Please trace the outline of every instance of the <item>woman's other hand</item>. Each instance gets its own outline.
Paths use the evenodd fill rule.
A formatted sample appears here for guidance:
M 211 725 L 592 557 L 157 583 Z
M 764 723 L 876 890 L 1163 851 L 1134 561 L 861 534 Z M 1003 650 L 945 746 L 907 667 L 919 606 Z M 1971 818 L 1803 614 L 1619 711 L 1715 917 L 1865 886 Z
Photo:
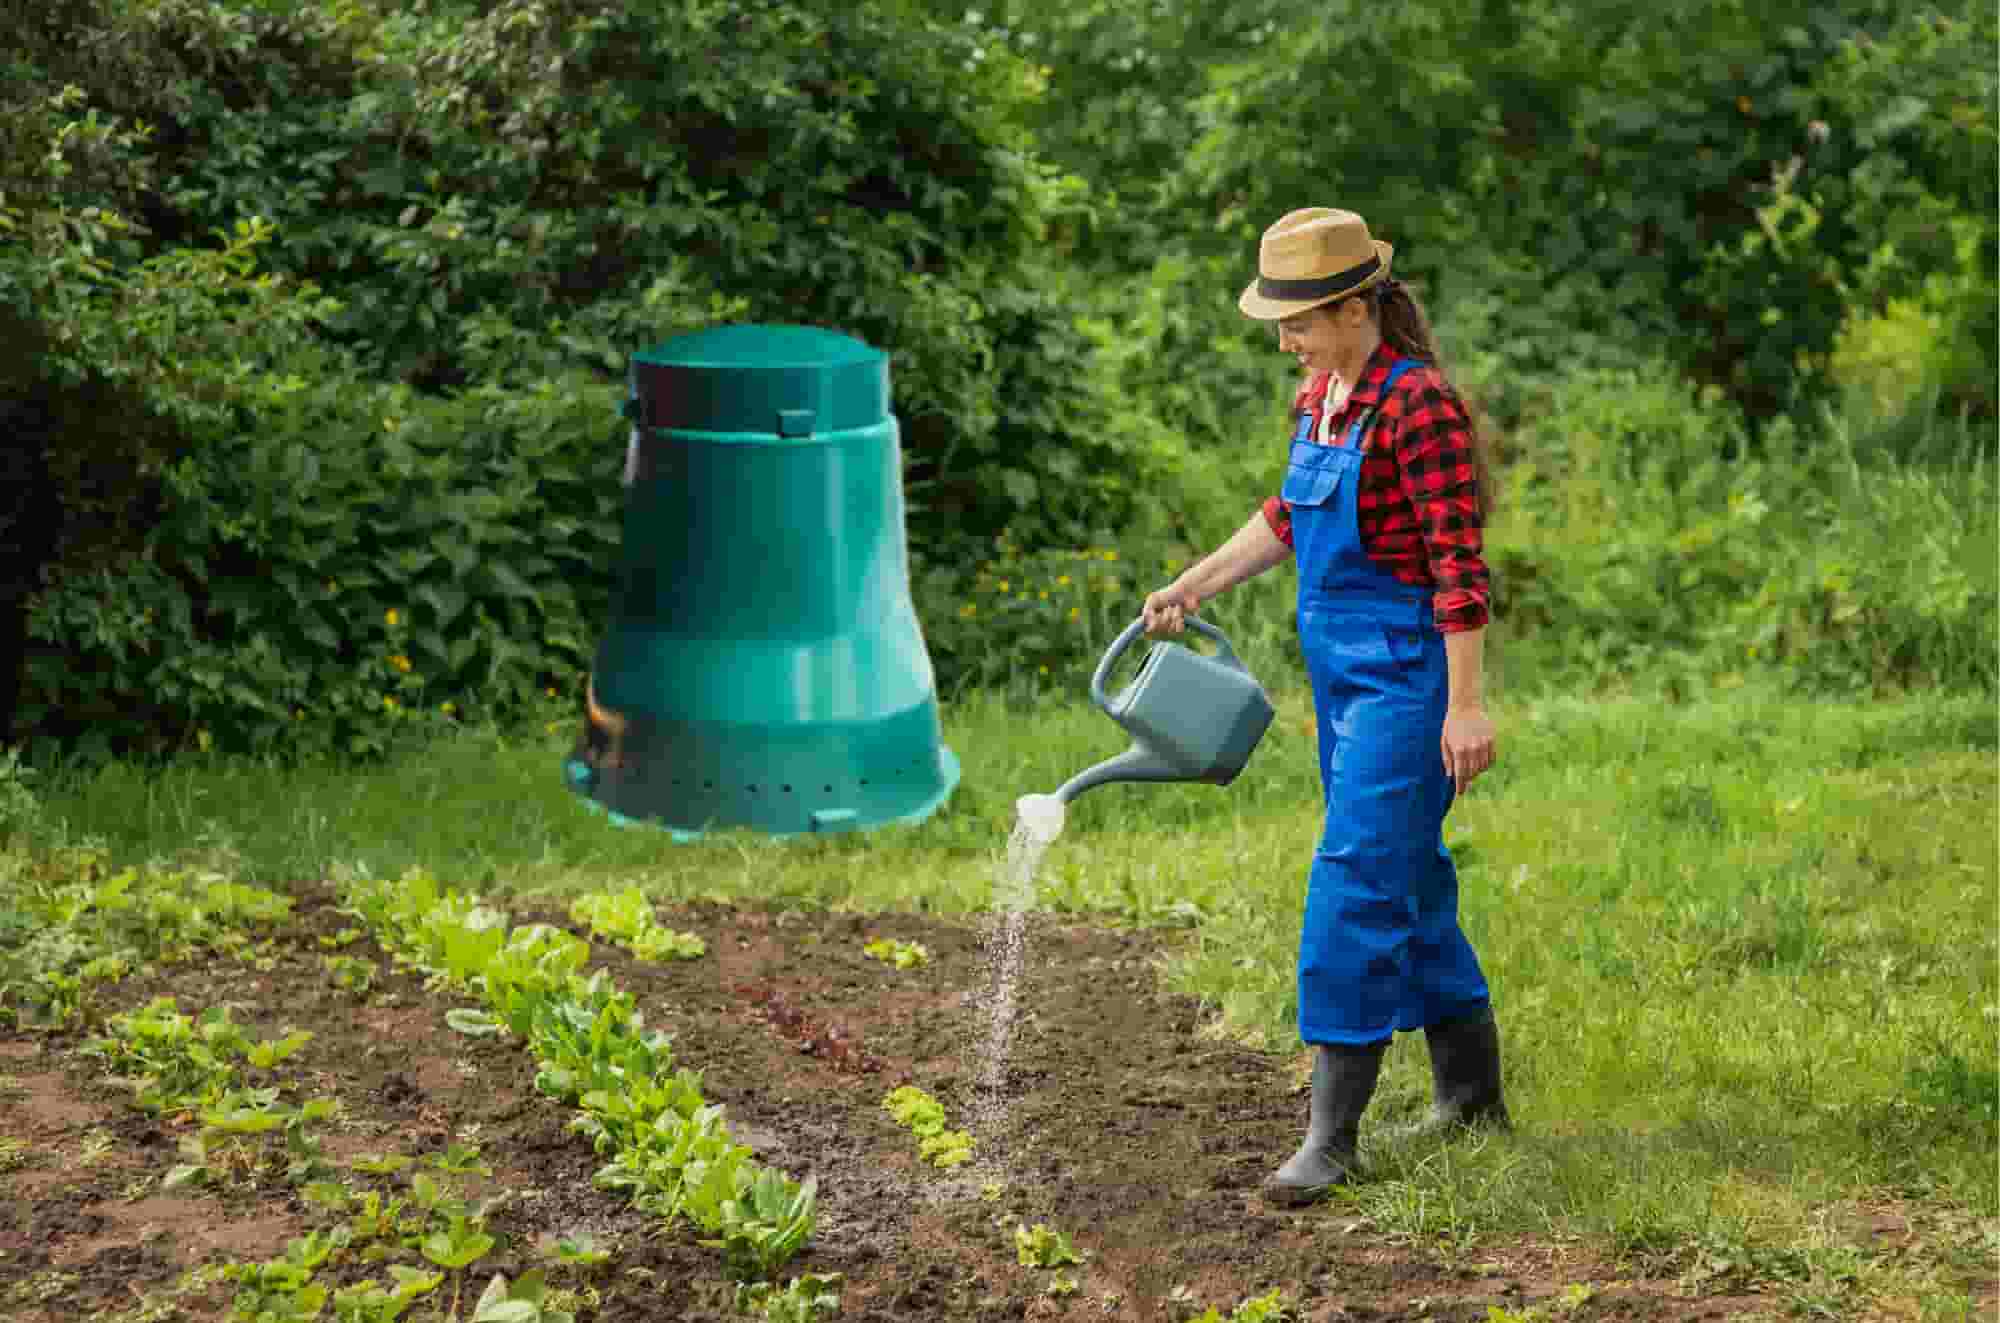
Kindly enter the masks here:
M 1200 597 L 1178 582 L 1154 592 L 1147 597 L 1143 611 L 1145 631 L 1149 636 L 1156 637 L 1182 633 L 1186 616 L 1194 614 L 1202 603 Z
M 1449 707 L 1444 721 L 1441 736 L 1441 750 L 1445 771 L 1454 778 L 1456 794 L 1462 794 L 1479 775 L 1492 766 L 1495 759 L 1495 728 L 1481 707 Z

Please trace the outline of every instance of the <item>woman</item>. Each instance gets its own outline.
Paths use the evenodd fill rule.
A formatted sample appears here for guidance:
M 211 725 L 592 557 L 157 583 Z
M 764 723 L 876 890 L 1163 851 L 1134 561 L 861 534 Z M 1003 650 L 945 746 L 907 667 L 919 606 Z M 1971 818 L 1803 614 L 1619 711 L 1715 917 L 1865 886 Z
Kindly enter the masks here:
M 1277 324 L 1279 345 L 1307 370 L 1283 490 L 1221 547 L 1145 601 L 1148 633 L 1176 634 L 1204 601 L 1296 553 L 1299 565 L 1297 621 L 1314 693 L 1326 818 L 1309 877 L 1300 948 L 1298 995 L 1301 1038 L 1315 1049 L 1309 1129 L 1303 1144 L 1265 1183 L 1266 1196 L 1282 1204 L 1306 1203 L 1358 1174 L 1357 1130 L 1394 1031 L 1425 1030 L 1433 1070 L 1434 1100 L 1429 1126 L 1505 1122 L 1498 1045 L 1485 978 L 1457 920 L 1457 880 L 1440 828 L 1453 799 L 1493 763 L 1495 734 L 1482 706 L 1482 645 L 1489 589 L 1481 536 L 1490 493 L 1475 428 L 1439 369 L 1426 318 L 1407 289 L 1389 275 L 1393 253 L 1353 212 L 1310 207 L 1284 215 L 1263 234 L 1258 278 L 1239 298 L 1245 315 Z

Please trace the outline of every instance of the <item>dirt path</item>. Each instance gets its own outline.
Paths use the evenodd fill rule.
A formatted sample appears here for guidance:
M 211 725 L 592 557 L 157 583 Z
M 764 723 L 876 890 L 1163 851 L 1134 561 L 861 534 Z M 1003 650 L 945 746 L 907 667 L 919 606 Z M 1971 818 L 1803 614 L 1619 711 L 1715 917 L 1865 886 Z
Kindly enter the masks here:
M 1161 937 L 1034 921 L 1000 1131 L 979 1136 L 978 1163 L 948 1174 L 918 1163 L 915 1142 L 879 1105 L 891 1088 L 912 1082 L 941 1100 L 955 1125 L 970 1113 L 986 1028 L 981 930 L 913 916 L 760 913 L 706 906 L 661 911 L 661 921 L 704 937 L 709 953 L 697 961 L 642 964 L 597 941 L 592 961 L 635 995 L 650 1027 L 663 1029 L 759 1160 L 820 1183 L 816 1241 L 785 1272 L 843 1273 L 842 1319 L 862 1323 L 1059 1318 L 1146 1321 L 1189 1316 L 1175 1297 L 1228 1310 L 1245 1297 L 1280 1287 L 1308 1319 L 1487 1320 L 1490 1308 L 1546 1310 L 1568 1282 L 1602 1285 L 1581 1318 L 1738 1318 L 1766 1301 L 1681 1297 L 1670 1282 L 1614 1281 L 1611 1266 L 1528 1242 L 1481 1251 L 1481 1268 L 1450 1268 L 1331 1208 L 1280 1212 L 1261 1205 L 1256 1184 L 1297 1143 L 1306 1105 L 1285 1064 L 1199 1035 L 1199 1007 L 1160 991 L 1152 970 Z M 332 1093 L 346 1108 L 326 1147 L 337 1164 L 369 1152 L 440 1153 L 451 1140 L 476 1143 L 492 1175 L 461 1180 L 470 1195 L 513 1192 L 490 1222 L 500 1243 L 467 1280 L 468 1302 L 495 1270 L 517 1277 L 553 1237 L 587 1231 L 615 1252 L 591 1275 L 558 1268 L 551 1283 L 594 1296 L 596 1320 L 729 1319 L 718 1257 L 589 1184 L 599 1159 L 565 1126 L 572 1113 L 534 1093 L 532 1060 L 512 1045 L 453 1034 L 442 1015 L 458 1001 L 388 967 L 365 999 L 335 986 L 321 967 L 325 939 L 347 925 L 320 887 L 306 885 L 297 924 L 266 954 L 271 967 L 226 960 L 129 981 L 99 993 L 106 1014 L 170 993 L 187 1012 L 225 1003 L 262 1038 L 296 1026 L 316 1035 L 285 1070 L 299 1098 Z M 0 1038 L 0 1136 L 21 1142 L 0 1169 L 0 1314 L 31 1323 L 128 1308 L 201 1262 L 277 1257 L 289 1239 L 334 1220 L 271 1175 L 250 1188 L 162 1193 L 158 1183 L 194 1122 L 138 1113 L 70 1036 Z M 1012 1231 L 1019 1221 L 1056 1226 L 1089 1255 L 1070 1294 L 1051 1294 L 1055 1273 L 1017 1264 Z M 900 972 L 861 953 L 873 936 L 922 942 L 932 957 L 925 968 Z M 222 1283 L 181 1298 L 184 1318 L 222 1317 L 232 1288 Z M 336 1285 L 385 1272 L 351 1254 L 321 1273 Z M 514 905 L 512 918 L 569 925 L 564 915 Z M 368 1189 L 402 1191 L 405 1177 L 348 1177 Z M 382 959 L 366 939 L 341 952 Z

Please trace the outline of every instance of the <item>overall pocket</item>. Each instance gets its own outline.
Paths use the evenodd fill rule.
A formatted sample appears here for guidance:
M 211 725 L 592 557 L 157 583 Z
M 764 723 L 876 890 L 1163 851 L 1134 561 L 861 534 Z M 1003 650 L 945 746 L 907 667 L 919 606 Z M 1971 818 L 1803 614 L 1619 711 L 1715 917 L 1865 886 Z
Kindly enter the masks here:
M 1288 467 L 1280 493 L 1283 500 L 1291 506 L 1311 508 L 1327 505 L 1338 490 L 1339 468 L 1329 465 L 1305 466 L 1293 461 Z

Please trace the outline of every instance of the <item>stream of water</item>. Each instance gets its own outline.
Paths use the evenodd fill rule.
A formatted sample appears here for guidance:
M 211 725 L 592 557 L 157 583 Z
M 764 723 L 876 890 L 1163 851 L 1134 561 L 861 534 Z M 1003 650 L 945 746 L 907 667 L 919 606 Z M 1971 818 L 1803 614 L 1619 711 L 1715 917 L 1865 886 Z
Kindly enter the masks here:
M 985 958 L 991 981 L 984 997 L 988 1023 L 979 1060 L 969 1129 L 980 1146 L 993 1145 L 1006 1111 L 1004 1089 L 1007 1061 L 1016 1020 L 1019 984 L 1026 957 L 1026 917 L 1033 904 L 1040 860 L 1062 830 L 1066 806 L 1051 795 L 1027 795 L 1017 801 L 1017 822 L 1009 841 L 1005 866 L 994 895 L 994 914 L 985 939 Z M 979 1165 L 990 1172 L 995 1166 L 990 1152 Z

